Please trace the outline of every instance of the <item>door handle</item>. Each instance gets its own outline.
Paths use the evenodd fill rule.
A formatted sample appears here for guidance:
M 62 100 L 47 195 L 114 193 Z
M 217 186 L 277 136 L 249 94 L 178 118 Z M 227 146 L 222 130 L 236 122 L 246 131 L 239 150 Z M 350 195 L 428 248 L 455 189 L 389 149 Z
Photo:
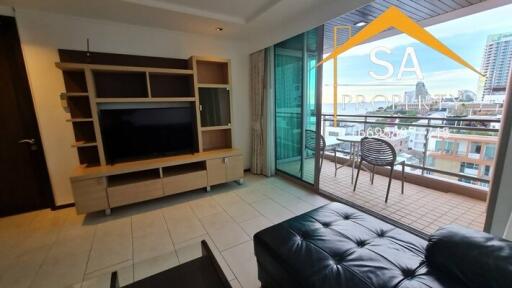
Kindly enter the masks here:
M 17 142 L 21 144 L 22 143 L 32 144 L 35 144 L 36 140 L 35 142 L 35 139 L 23 139 Z

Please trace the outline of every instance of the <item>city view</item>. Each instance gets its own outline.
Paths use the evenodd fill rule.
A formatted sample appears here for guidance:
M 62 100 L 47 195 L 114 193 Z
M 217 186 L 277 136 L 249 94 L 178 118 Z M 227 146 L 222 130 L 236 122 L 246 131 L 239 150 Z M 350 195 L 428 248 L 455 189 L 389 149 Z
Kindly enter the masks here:
M 430 48 L 403 34 L 392 36 L 358 46 L 337 58 L 337 81 L 333 77 L 333 60 L 325 63 L 323 69 L 322 116 L 322 134 L 330 148 L 349 149 L 349 145 L 335 140 L 341 136 L 353 135 L 385 137 L 395 147 L 399 159 L 406 161 L 408 172 L 435 177 L 482 189 L 487 189 L 492 171 L 505 95 L 505 91 L 512 58 L 512 21 L 505 20 L 498 25 L 487 19 L 509 19 L 505 16 L 512 11 L 512 4 L 498 9 L 491 10 L 431 26 L 427 30 L 477 68 L 484 75 L 479 75 L 463 67 Z M 338 36 L 338 44 L 349 36 L 345 31 Z M 334 101 L 333 82 L 337 82 L 337 95 Z M 470 24 L 476 29 L 460 30 Z

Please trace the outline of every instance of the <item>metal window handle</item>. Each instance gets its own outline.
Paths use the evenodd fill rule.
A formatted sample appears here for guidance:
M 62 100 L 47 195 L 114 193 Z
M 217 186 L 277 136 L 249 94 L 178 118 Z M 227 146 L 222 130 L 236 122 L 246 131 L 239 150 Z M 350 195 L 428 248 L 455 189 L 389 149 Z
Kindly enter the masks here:
M 17 142 L 21 144 L 22 143 L 32 144 L 35 144 L 36 140 L 35 142 L 35 139 L 23 139 Z

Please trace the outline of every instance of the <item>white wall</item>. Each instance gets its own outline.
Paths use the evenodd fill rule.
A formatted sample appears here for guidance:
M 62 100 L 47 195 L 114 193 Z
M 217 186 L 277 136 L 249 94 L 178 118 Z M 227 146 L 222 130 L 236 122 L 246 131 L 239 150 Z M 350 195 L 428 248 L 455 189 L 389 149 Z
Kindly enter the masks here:
M 177 58 L 187 58 L 192 55 L 217 56 L 232 59 L 232 88 L 234 113 L 233 127 L 234 146 L 240 148 L 244 154 L 246 168 L 250 166 L 250 128 L 249 91 L 249 58 L 245 42 L 221 41 L 211 37 L 172 31 L 76 17 L 32 11 L 17 10 L 16 15 L 28 75 L 49 172 L 56 204 L 62 205 L 73 201 L 69 179 L 73 169 L 79 164 L 76 152 L 71 147 L 74 138 L 71 125 L 64 120 L 69 117 L 61 106 L 59 94 L 65 91 L 62 73 L 54 65 L 59 61 L 57 48 L 80 50 L 86 50 L 86 38 L 90 38 L 91 51 Z M 11 10 L 0 6 L 0 14 L 12 15 Z

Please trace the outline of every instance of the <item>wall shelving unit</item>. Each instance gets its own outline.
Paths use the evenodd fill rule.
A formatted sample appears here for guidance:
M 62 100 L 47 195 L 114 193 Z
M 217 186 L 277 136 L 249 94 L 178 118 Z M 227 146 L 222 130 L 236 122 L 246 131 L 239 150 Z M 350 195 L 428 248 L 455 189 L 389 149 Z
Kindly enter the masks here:
M 171 68 L 119 65 L 119 59 L 125 57 L 131 63 L 143 62 L 142 56 L 95 53 L 97 54 L 114 55 L 116 65 L 90 63 L 60 62 L 55 65 L 62 70 L 66 92 L 61 94 L 66 106 L 75 137 L 75 142 L 70 145 L 77 150 L 80 166 L 72 173 L 71 182 L 76 206 L 78 213 L 86 213 L 103 210 L 109 213 L 111 208 L 205 187 L 209 190 L 211 185 L 243 179 L 243 161 L 240 151 L 232 147 L 231 118 L 231 80 L 229 60 L 212 57 L 191 56 L 187 61 L 187 67 Z M 106 160 L 103 148 L 98 112 L 104 105 L 125 104 L 135 105 L 147 103 L 172 103 L 175 102 L 187 103 L 195 107 L 198 151 L 194 154 L 155 158 L 109 165 Z M 162 58 L 166 62 L 172 62 Z

